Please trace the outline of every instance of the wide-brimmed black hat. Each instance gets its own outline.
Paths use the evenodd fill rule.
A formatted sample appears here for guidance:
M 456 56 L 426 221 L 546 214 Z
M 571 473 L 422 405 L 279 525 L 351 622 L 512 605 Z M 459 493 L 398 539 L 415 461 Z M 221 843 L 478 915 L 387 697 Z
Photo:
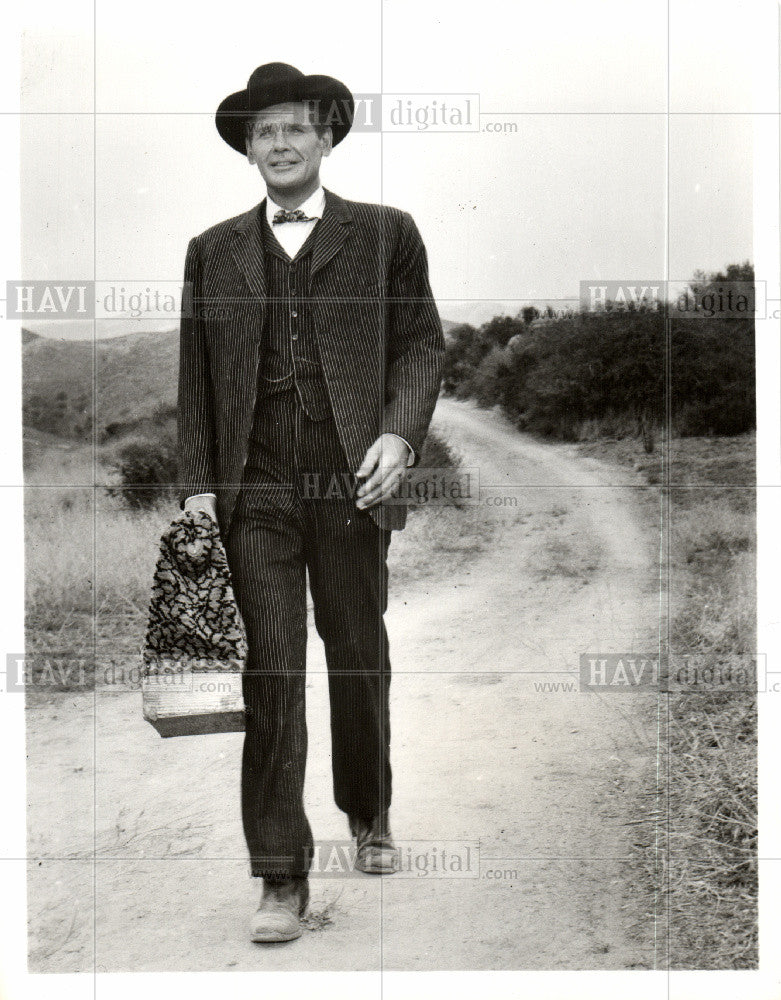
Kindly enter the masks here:
M 245 125 L 249 118 L 269 107 L 287 102 L 313 102 L 321 122 L 332 128 L 334 146 L 343 140 L 352 126 L 354 111 L 354 99 L 349 89 L 340 81 L 325 75 L 306 75 L 291 65 L 283 63 L 268 63 L 256 68 L 250 77 L 246 88 L 230 95 L 221 102 L 216 113 L 216 127 L 223 140 L 240 153 L 246 154 Z

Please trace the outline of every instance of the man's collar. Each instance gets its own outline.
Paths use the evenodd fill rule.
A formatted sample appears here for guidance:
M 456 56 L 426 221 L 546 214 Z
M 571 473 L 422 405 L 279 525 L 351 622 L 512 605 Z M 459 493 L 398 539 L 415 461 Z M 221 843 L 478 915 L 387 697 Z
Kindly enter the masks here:
M 349 202 L 327 189 L 323 189 L 325 197 L 324 224 L 329 219 L 340 224 L 348 224 L 352 221 L 353 217 Z M 254 233 L 257 239 L 261 239 L 261 233 L 260 222 L 268 200 L 267 197 L 246 212 L 236 217 L 232 228 L 237 232 L 250 234 Z
M 321 185 L 301 204 L 297 208 L 301 209 L 306 215 L 312 218 L 322 218 L 325 208 L 325 192 Z M 267 194 L 266 203 L 266 216 L 269 224 L 273 224 L 273 218 L 276 212 L 283 208 L 274 202 L 270 195 Z

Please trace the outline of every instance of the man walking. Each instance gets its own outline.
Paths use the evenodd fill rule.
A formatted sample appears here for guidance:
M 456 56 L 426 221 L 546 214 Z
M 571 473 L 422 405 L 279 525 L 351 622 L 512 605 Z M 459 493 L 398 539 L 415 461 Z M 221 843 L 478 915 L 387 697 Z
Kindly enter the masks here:
M 182 507 L 206 510 L 219 522 L 250 651 L 243 683 L 247 719 L 242 768 L 242 816 L 252 875 L 263 879 L 262 897 L 250 931 L 255 942 L 282 941 L 298 937 L 307 901 L 312 835 L 302 802 L 307 740 L 305 717 L 306 577 L 308 572 L 317 631 L 324 643 L 329 677 L 334 795 L 357 842 L 356 865 L 365 872 L 390 875 L 397 865 L 388 819 L 391 791 L 388 703 L 390 668 L 383 617 L 387 595 L 386 558 L 392 530 L 403 528 L 407 509 L 387 500 L 400 475 L 419 458 L 440 385 L 443 334 L 428 282 L 426 252 L 411 216 L 391 207 L 346 201 L 320 186 L 320 163 L 350 131 L 354 98 L 343 84 L 328 76 L 307 76 L 287 64 L 271 63 L 254 70 L 246 88 L 223 100 L 215 119 L 220 136 L 260 170 L 268 196 L 249 212 L 216 225 L 190 242 L 184 272 L 194 305 L 181 327 L 178 415 Z

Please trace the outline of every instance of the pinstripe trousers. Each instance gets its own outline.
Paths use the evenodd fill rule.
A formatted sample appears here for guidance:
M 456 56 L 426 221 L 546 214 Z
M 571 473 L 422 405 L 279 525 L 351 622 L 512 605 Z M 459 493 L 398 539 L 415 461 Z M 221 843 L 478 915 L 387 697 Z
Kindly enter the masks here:
M 333 785 L 336 804 L 346 813 L 369 820 L 389 807 L 391 794 L 388 642 L 383 620 L 387 599 L 387 552 L 391 535 L 355 506 L 354 482 L 331 416 L 315 421 L 306 416 L 293 387 L 258 400 L 246 468 L 234 516 L 225 543 L 236 596 L 247 631 L 249 654 L 243 682 L 247 719 L 242 764 L 242 817 L 252 876 L 274 879 L 306 876 L 313 840 L 303 801 L 307 740 L 305 701 L 307 623 L 305 578 L 308 572 L 316 629 L 325 646 L 329 688 Z

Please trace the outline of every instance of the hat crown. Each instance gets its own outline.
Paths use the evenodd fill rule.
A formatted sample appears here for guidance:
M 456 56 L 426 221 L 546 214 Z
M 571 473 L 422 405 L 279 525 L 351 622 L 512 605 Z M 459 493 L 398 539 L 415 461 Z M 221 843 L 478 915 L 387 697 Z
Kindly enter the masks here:
M 256 68 L 251 75 L 247 83 L 248 105 L 250 110 L 267 106 L 267 98 L 271 89 L 279 99 L 274 103 L 286 103 L 302 99 L 298 95 L 304 75 L 301 71 L 289 64 L 278 62 L 264 64 Z

